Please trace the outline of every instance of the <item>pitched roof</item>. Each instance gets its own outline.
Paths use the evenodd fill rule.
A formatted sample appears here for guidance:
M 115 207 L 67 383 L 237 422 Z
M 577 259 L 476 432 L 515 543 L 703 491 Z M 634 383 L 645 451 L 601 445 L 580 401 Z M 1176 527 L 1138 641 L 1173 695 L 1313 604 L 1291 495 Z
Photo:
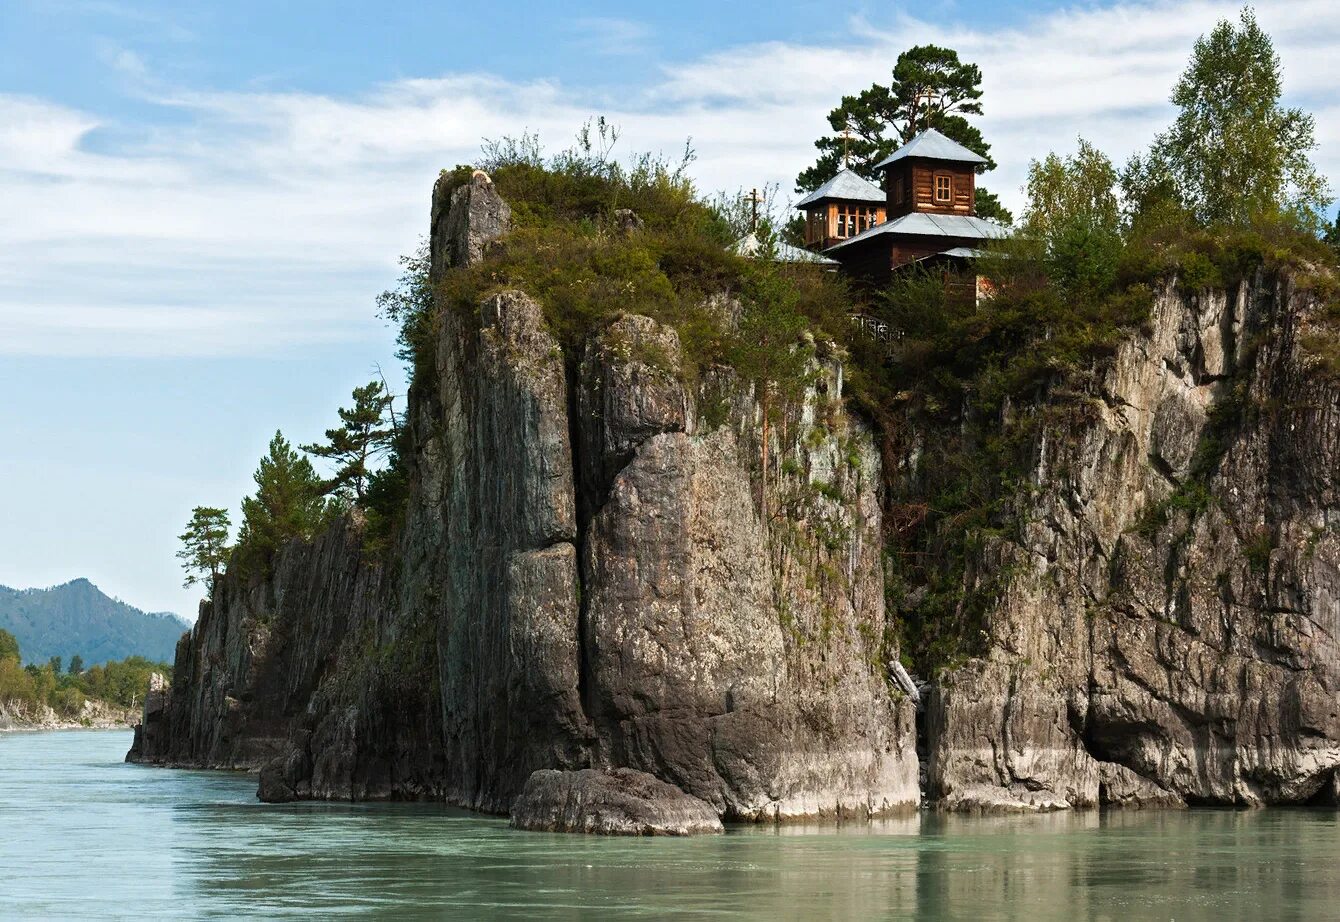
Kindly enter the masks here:
M 882 223 L 827 249 L 826 253 L 889 233 L 909 235 L 975 239 L 998 239 L 1008 235 L 1009 229 L 993 221 L 973 216 L 933 214 L 921 212 L 913 212 L 896 219 Z
M 962 246 L 958 246 L 935 255 L 956 258 L 980 258 L 987 255 L 987 251 L 981 249 Z
M 887 195 L 881 188 L 848 169 L 844 168 L 832 178 L 798 202 L 796 207 L 801 208 L 825 199 L 852 200 L 856 201 L 884 203 Z
M 779 240 L 775 241 L 776 259 L 781 262 L 804 262 L 829 265 L 837 265 L 836 261 L 809 250 L 796 247 Z M 737 254 L 751 258 L 757 256 L 762 248 L 762 244 L 755 233 L 750 233 L 736 242 L 731 249 Z
M 913 157 L 978 164 L 984 164 L 988 162 L 985 158 L 954 141 L 932 128 L 928 128 L 917 135 L 888 157 L 876 165 L 876 169 L 882 169 L 903 158 Z

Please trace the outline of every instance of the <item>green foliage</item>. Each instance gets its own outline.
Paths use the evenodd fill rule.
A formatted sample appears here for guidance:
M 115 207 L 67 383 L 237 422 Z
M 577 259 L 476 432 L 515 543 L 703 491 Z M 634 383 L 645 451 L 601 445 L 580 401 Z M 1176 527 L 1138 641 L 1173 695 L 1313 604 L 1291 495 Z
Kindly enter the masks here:
M 1243 225 L 1200 226 L 1188 212 L 1175 208 L 1158 206 L 1135 217 L 1127 234 L 1118 275 L 1128 280 L 1142 280 L 1150 283 L 1169 278 L 1175 279 L 1182 290 L 1191 292 L 1234 285 L 1250 277 L 1257 270 L 1295 269 L 1301 275 L 1335 270 L 1336 253 L 1311 232 L 1299 226 L 1293 215 L 1278 211 L 1258 213 Z
M 71 675 L 80 675 L 84 670 L 84 663 L 82 657 L 77 654 L 72 656 L 68 666 L 68 673 Z
M 1332 248 L 1338 254 L 1340 254 L 1340 213 L 1337 213 L 1336 217 L 1330 225 L 1328 225 L 1323 236 L 1323 242 Z
M 65 717 L 78 717 L 87 699 L 98 699 L 116 707 L 131 708 L 143 702 L 151 673 L 170 674 L 170 667 L 134 655 L 124 660 L 77 670 L 73 661 L 69 671 L 62 675 L 59 656 L 41 666 L 20 667 L 16 656 L 0 656 L 0 706 L 30 709 L 45 705 Z
M 173 673 L 169 664 L 153 662 L 143 657 L 133 656 L 121 661 L 90 667 L 73 684 L 89 697 L 98 699 L 123 707 L 132 707 L 143 703 L 150 675 L 155 672 L 169 676 Z
M 0 629 L 0 660 L 11 659 L 16 661 L 20 660 L 20 649 L 16 638 L 6 630 Z
M 1029 205 L 1023 219 L 1021 239 L 1040 248 L 1041 265 L 1048 278 L 1073 300 L 1100 296 L 1111 288 L 1116 279 L 1123 246 L 1120 230 L 1120 215 L 1116 191 L 1117 173 L 1109 159 L 1080 137 L 1077 153 L 1063 158 L 1053 153 L 1030 164 L 1027 186 Z
M 183 587 L 188 587 L 209 577 L 209 586 L 213 586 L 225 564 L 230 553 L 228 542 L 230 523 L 227 511 L 221 508 L 205 507 L 194 507 L 192 517 L 184 533 L 178 537 L 184 546 L 176 553 L 187 573 Z
M 295 539 L 309 539 L 331 522 L 342 507 L 336 503 L 328 503 L 323 496 L 323 484 L 308 460 L 296 452 L 280 432 L 276 432 L 253 477 L 258 489 L 255 495 L 242 500 L 243 523 L 230 562 L 236 562 L 249 572 L 267 572 L 275 554 L 286 542 Z
M 391 441 L 388 465 L 370 474 L 363 505 L 367 526 L 364 536 L 364 548 L 370 554 L 381 555 L 389 550 L 404 520 L 409 497 L 410 479 L 406 461 L 408 431 L 401 427 Z
M 788 274 L 772 261 L 764 260 L 748 278 L 742 292 L 743 305 L 737 336 L 733 337 L 727 356 L 729 362 L 744 379 L 753 382 L 766 412 L 779 401 L 788 402 L 799 396 L 807 382 L 806 367 L 813 355 L 813 349 L 801 348 L 801 337 L 810 324 L 800 305 L 800 294 Z
M 1310 231 L 1318 228 L 1318 213 L 1329 202 L 1328 187 L 1312 165 L 1308 154 L 1316 147 L 1313 117 L 1298 109 L 1281 107 L 1280 63 L 1269 36 L 1260 29 L 1250 8 L 1243 8 L 1238 26 L 1226 20 L 1196 42 L 1189 65 L 1173 89 L 1172 100 L 1180 111 L 1172 127 L 1158 137 L 1148 155 L 1133 160 L 1126 172 L 1128 195 L 1138 210 L 1181 208 L 1203 226 L 1247 224 L 1263 213 L 1285 212 Z
M 739 344 L 754 334 L 732 329 L 716 296 L 726 295 L 742 301 L 741 325 L 754 330 L 760 310 L 798 311 L 812 324 L 840 335 L 843 330 L 841 283 L 807 266 L 774 265 L 768 258 L 746 259 L 729 251 L 748 215 L 740 197 L 720 197 L 710 205 L 699 200 L 685 173 L 690 154 L 677 163 L 641 155 L 625 166 L 611 161 L 600 148 L 567 152 L 545 162 L 533 141 L 498 143 L 491 178 L 512 209 L 515 228 L 477 264 L 447 273 L 436 291 L 439 304 L 468 318 L 476 318 L 479 304 L 493 293 L 515 287 L 541 303 L 548 325 L 570 361 L 574 361 L 589 333 L 620 313 L 645 314 L 679 331 L 684 362 L 678 372 L 690 378 L 710 363 L 761 362 L 758 341 L 750 349 Z M 632 206 L 643 223 L 639 230 L 626 231 L 613 219 L 616 209 Z M 757 232 L 762 241 L 774 240 L 771 221 L 762 220 Z M 772 329 L 759 338 L 768 353 L 779 340 Z M 432 363 L 421 357 L 415 364 L 420 374 L 428 374 Z M 766 300 L 785 296 L 789 303 L 784 310 Z
M 429 278 L 430 254 L 427 242 L 421 239 L 414 253 L 400 257 L 402 273 L 395 287 L 382 292 L 376 299 L 377 315 L 397 329 L 397 357 L 415 369 L 415 361 L 431 355 L 432 322 L 434 301 L 432 287 Z
M 390 412 L 393 399 L 381 380 L 376 380 L 353 390 L 353 408 L 341 408 L 337 411 L 343 425 L 325 431 L 327 442 L 302 446 L 303 451 L 335 463 L 334 475 L 322 485 L 323 491 L 362 506 L 373 471 L 370 465 L 390 452 L 396 431 Z
M 1007 227 L 1013 224 L 1014 220 L 1013 214 L 1002 204 L 998 196 L 980 185 L 975 187 L 975 198 L 974 211 L 977 217 L 995 221 Z
M 816 163 L 797 176 L 796 192 L 811 192 L 838 173 L 846 159 L 853 171 L 871 180 L 879 179 L 875 166 L 925 128 L 932 127 L 989 160 L 984 169 L 994 169 L 988 147 L 979 130 L 964 117 L 982 114 L 981 70 L 974 64 L 961 62 L 955 50 L 931 45 L 912 47 L 898 56 L 888 85 L 875 84 L 855 96 L 844 96 L 839 105 L 829 113 L 828 120 L 834 134 L 819 138 L 814 145 L 822 152 Z

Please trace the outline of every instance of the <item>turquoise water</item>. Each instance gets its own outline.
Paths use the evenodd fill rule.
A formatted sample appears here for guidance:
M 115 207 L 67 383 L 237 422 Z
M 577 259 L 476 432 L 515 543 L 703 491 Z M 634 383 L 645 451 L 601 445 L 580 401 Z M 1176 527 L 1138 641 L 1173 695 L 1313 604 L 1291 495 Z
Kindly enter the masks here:
M 1301 810 L 1083 814 L 997 819 L 922 817 L 868 828 L 749 830 L 690 840 L 601 839 L 514 832 L 502 821 L 429 805 L 259 805 L 253 780 L 245 776 L 146 768 L 122 764 L 130 733 L 78 731 L 0 735 L 0 917 L 10 919 L 380 917 L 398 919 L 824 919 L 1113 920 L 1340 919 L 1340 825 L 1334 812 Z

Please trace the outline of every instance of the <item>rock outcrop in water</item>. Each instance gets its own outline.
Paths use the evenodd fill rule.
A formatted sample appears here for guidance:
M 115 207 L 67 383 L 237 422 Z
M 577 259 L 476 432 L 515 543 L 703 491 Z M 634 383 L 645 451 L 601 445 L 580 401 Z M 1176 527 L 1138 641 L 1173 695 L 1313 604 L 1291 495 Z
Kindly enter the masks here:
M 716 812 L 709 804 L 649 774 L 624 767 L 607 772 L 588 769 L 576 771 L 541 770 L 533 773 L 511 809 L 511 824 L 513 828 L 537 831 L 583 833 L 609 835 L 672 835 L 679 836 L 723 832 L 723 826 Z
M 677 334 L 646 317 L 625 314 L 594 333 L 576 356 L 564 353 L 536 303 L 519 290 L 489 297 L 475 318 L 442 311 L 432 386 L 412 393 L 413 489 L 407 521 L 395 555 L 379 564 L 362 551 L 357 521 L 281 553 L 270 578 L 250 583 L 226 576 L 180 646 L 161 734 L 145 734 L 140 759 L 152 763 L 260 769 L 265 799 L 432 797 L 486 811 L 506 812 L 536 770 L 632 769 L 674 786 L 729 819 L 867 816 L 915 806 L 919 797 L 913 704 L 889 688 L 887 656 L 893 655 L 884 607 L 879 455 L 868 427 L 843 408 L 841 358 L 820 347 L 815 383 L 769 436 L 777 462 L 765 483 L 760 479 L 760 410 L 750 387 L 723 367 L 685 383 Z M 431 238 L 434 278 L 478 257 L 507 226 L 508 211 L 484 176 L 435 195 Z

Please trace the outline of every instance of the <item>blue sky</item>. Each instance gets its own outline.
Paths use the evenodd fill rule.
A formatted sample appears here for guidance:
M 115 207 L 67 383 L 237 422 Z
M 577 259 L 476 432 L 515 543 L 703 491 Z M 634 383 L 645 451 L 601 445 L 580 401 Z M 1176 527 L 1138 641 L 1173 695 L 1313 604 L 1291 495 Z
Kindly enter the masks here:
M 396 257 L 414 247 L 426 224 L 429 191 L 437 169 L 472 159 L 482 138 L 534 129 L 552 146 L 564 145 L 585 118 L 603 113 L 621 126 L 623 150 L 676 150 L 692 136 L 700 188 L 710 191 L 780 183 L 784 199 L 836 99 L 885 77 L 899 50 L 928 40 L 954 47 L 985 70 L 985 131 L 1001 167 L 984 181 L 1015 208 L 1028 159 L 1071 147 L 1080 133 L 1119 159 L 1140 148 L 1170 119 L 1167 95 L 1197 36 L 1237 10 L 1238 2 L 1024 3 L 1001 2 L 883 3 L 442 3 L 70 0 L 0 0 L 0 434 L 0 584 L 41 587 L 83 575 L 135 605 L 193 615 L 198 592 L 181 590 L 175 539 L 194 504 L 236 506 L 269 436 L 279 427 L 296 442 L 317 438 L 353 386 L 368 381 L 378 363 L 394 372 L 392 334 L 373 315 L 373 298 L 397 276 Z M 1316 113 L 1322 171 L 1340 178 L 1340 109 L 1329 77 L 1340 45 L 1340 6 L 1327 0 L 1256 5 L 1284 60 L 1286 96 Z

